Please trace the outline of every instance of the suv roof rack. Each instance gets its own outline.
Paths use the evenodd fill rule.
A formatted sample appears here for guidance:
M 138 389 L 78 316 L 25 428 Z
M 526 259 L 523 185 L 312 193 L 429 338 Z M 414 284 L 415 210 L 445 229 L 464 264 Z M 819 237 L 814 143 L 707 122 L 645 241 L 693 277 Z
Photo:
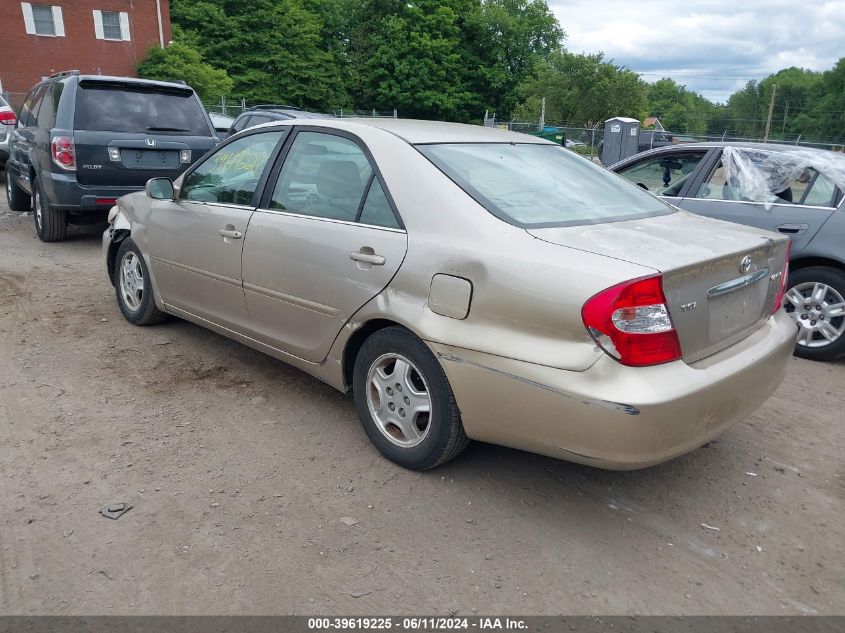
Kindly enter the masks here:
M 71 70 L 67 70 L 52 74 L 49 78 L 54 78 L 67 76 L 74 75 L 81 75 L 80 70 L 76 69 Z
M 302 108 L 290 105 L 278 104 L 258 104 L 249 109 L 256 110 L 286 109 L 293 110 L 302 111 Z

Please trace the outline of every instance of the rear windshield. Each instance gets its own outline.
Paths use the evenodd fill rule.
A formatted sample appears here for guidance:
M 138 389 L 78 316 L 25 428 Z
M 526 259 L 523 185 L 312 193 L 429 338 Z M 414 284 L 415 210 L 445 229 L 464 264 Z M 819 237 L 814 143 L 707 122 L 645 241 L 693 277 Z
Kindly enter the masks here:
M 77 95 L 74 127 L 81 130 L 135 133 L 155 132 L 202 136 L 211 135 L 204 113 L 191 91 L 166 91 L 145 89 L 126 85 L 120 86 L 91 83 L 81 83 Z
M 6 106 L 8 105 L 2 96 L 0 96 L 0 106 Z
M 558 146 L 542 144 L 463 143 L 419 145 L 417 149 L 485 208 L 501 219 L 518 226 L 535 228 L 612 222 L 673 213 L 671 207 L 625 180 L 588 160 Z

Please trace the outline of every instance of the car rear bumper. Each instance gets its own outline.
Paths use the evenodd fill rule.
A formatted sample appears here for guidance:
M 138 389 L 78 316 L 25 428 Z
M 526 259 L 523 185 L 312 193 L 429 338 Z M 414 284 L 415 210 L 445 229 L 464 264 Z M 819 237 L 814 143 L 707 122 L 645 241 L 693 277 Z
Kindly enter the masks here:
M 652 466 L 697 448 L 753 412 L 775 391 L 783 379 L 796 339 L 796 325 L 782 310 L 746 339 L 691 366 L 681 361 L 645 368 L 625 367 L 604 354 L 585 372 L 572 372 L 429 342 L 450 380 L 468 437 L 603 468 L 623 470 Z
M 125 187 L 97 186 L 80 185 L 77 181 L 74 173 L 41 173 L 40 179 L 46 195 L 51 204 L 58 208 L 88 212 L 107 212 L 115 204 L 115 200 L 121 196 L 143 190 L 142 186 Z

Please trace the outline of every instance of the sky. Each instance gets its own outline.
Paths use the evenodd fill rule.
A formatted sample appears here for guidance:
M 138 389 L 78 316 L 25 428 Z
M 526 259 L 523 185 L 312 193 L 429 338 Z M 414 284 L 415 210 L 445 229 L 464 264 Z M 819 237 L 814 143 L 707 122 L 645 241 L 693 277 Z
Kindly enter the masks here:
M 845 0 L 547 0 L 567 35 L 565 47 L 574 53 L 593 53 L 602 51 L 618 65 L 624 65 L 641 74 L 644 80 L 652 81 L 668 76 L 715 102 L 722 102 L 752 79 L 759 80 L 780 69 L 795 66 L 816 70 L 830 69 L 845 52 Z

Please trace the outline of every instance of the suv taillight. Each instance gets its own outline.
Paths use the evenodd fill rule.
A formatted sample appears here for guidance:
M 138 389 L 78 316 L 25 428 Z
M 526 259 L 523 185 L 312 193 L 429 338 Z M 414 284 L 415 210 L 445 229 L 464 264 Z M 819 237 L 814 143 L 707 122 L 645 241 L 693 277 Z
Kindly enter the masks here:
M 669 313 L 662 287 L 662 276 L 657 275 L 632 280 L 613 286 L 591 297 L 582 307 L 582 319 L 589 333 L 603 351 L 623 364 L 630 366 L 649 366 L 681 359 L 680 343 Z
M 787 245 L 784 267 L 782 273 L 779 290 L 773 307 L 772 314 L 775 314 L 782 306 L 787 286 L 787 282 L 789 271 L 789 263 L 791 251 L 791 239 Z
M 2 124 L 10 126 L 14 126 L 16 123 L 16 117 L 14 112 L 6 111 L 0 111 L 0 124 Z
M 52 156 L 54 163 L 63 169 L 68 170 L 76 170 L 75 146 L 73 138 L 65 136 L 57 136 L 51 141 Z

